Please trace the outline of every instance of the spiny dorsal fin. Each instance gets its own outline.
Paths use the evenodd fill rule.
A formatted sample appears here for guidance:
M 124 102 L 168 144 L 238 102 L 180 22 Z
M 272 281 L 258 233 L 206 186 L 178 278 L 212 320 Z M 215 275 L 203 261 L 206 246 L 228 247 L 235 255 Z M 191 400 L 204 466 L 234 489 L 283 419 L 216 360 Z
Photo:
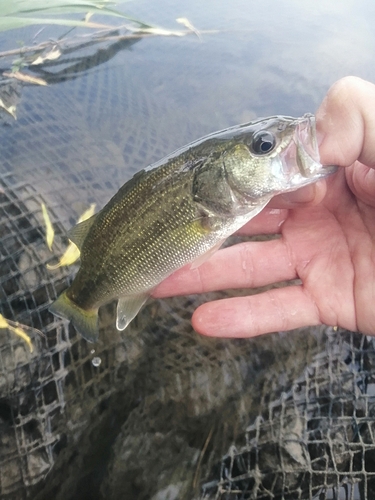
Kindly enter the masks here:
M 97 214 L 95 214 L 88 219 L 78 224 L 71 229 L 68 233 L 68 238 L 77 246 L 80 251 L 84 241 L 86 237 L 96 218 Z

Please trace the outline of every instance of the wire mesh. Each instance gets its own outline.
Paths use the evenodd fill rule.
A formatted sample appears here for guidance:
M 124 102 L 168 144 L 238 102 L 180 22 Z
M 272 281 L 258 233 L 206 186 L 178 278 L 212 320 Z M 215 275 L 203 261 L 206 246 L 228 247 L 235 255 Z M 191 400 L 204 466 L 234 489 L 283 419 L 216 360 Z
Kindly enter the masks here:
M 81 84 L 70 86 L 61 79 L 61 100 L 53 90 L 22 88 L 24 107 L 17 123 L 2 127 L 0 150 L 0 309 L 4 317 L 24 325 L 32 338 L 34 351 L 10 329 L 0 329 L 0 498 L 5 499 L 150 499 L 154 500 L 325 499 L 369 499 L 375 496 L 374 392 L 374 340 L 358 334 L 321 327 L 243 341 L 208 339 L 197 336 L 190 326 L 190 315 L 199 302 L 221 295 L 154 301 L 142 311 L 122 337 L 113 325 L 113 304 L 101 310 L 99 343 L 92 345 L 78 337 L 72 326 L 48 313 L 48 306 L 70 282 L 74 268 L 47 269 L 67 247 L 67 231 L 93 201 L 100 207 L 133 171 L 174 148 L 158 128 L 159 121 L 146 131 L 132 122 L 137 114 L 163 116 L 164 108 L 148 96 L 133 97 L 122 76 L 114 73 L 115 87 L 121 85 L 123 103 L 116 93 L 116 106 L 111 106 L 105 71 L 101 85 L 90 86 L 83 75 Z M 54 253 L 47 250 L 41 203 L 46 204 L 55 232 Z M 78 117 L 85 112 L 97 128 L 86 137 Z M 89 99 L 106 103 L 99 109 L 88 105 Z M 104 141 L 106 126 L 116 142 Z M 53 113 L 44 103 L 54 103 Z M 22 96 L 18 87 L 15 91 L 18 101 Z M 188 124 L 180 137 L 190 133 Z

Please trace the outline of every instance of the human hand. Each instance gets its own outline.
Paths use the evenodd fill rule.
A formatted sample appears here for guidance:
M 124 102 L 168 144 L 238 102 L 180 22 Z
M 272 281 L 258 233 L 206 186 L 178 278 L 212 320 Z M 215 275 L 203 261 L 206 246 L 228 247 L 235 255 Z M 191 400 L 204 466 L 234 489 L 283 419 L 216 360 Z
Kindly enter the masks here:
M 287 280 L 301 279 L 302 284 L 272 289 L 256 295 L 224 299 L 203 304 L 193 314 L 192 322 L 196 332 L 213 336 L 249 337 L 269 332 L 287 330 L 304 326 L 322 324 L 335 325 L 375 336 L 375 113 L 375 85 L 354 77 L 346 77 L 332 86 L 317 113 L 317 125 L 322 163 L 343 166 L 333 177 L 295 192 L 275 197 L 265 210 L 241 229 L 240 234 L 279 234 L 281 238 L 262 242 L 246 242 L 220 250 L 198 268 L 191 269 L 187 266 L 173 274 L 154 291 L 154 297 L 199 293 L 230 288 L 253 288 Z

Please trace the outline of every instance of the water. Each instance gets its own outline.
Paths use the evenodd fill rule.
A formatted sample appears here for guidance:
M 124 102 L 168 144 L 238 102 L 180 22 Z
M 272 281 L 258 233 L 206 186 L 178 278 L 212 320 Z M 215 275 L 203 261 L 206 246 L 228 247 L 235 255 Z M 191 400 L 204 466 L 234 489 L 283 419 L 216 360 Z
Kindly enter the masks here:
M 126 49 L 115 47 L 113 56 L 104 63 L 85 70 L 91 61 L 81 63 L 78 82 L 75 78 L 77 73 L 60 73 L 70 64 L 45 69 L 57 77 L 49 89 L 26 88 L 17 114 L 24 132 L 25 121 L 45 122 L 51 130 L 50 120 L 55 119 L 61 122 L 58 126 L 54 123 L 61 151 L 58 155 L 71 162 L 83 161 L 92 152 L 91 161 L 105 165 L 109 159 L 122 168 L 121 182 L 133 172 L 178 147 L 207 133 L 261 116 L 277 114 L 298 115 L 315 111 L 331 84 L 341 77 L 352 74 L 375 81 L 372 55 L 375 49 L 375 38 L 371 20 L 374 16 L 374 7 L 370 1 L 318 2 L 309 1 L 255 2 L 236 0 L 232 2 L 165 1 L 156 4 L 144 1 L 126 3 L 120 8 L 136 17 L 169 29 L 182 28 L 174 19 L 184 16 L 199 30 L 219 30 L 213 34 L 202 34 L 200 39 L 194 35 L 182 38 L 157 37 L 135 42 Z M 21 158 L 13 151 L 15 168 L 25 171 L 25 163 L 34 165 L 44 153 L 48 162 L 55 161 L 56 153 L 52 156 L 44 134 L 37 138 L 33 135 L 39 158 Z M 36 28 L 29 28 L 23 41 L 28 45 L 32 42 Z M 40 102 L 40 109 L 27 110 L 29 101 Z M 48 32 L 39 34 L 37 42 L 58 29 L 50 28 Z M 54 109 L 47 111 L 42 104 L 50 102 Z M 21 36 L 9 34 L 18 40 Z M 63 144 L 70 144 L 65 150 Z
M 27 248 L 18 261 L 14 256 L 10 273 L 2 266 L 1 314 L 52 334 L 56 325 L 45 310 L 54 292 L 67 284 L 69 270 L 48 275 L 44 265 L 55 258 L 45 250 L 39 200 L 45 201 L 58 232 L 57 253 L 64 251 L 64 232 L 93 201 L 100 207 L 132 173 L 184 144 L 210 132 L 261 116 L 277 114 L 298 115 L 315 111 L 333 81 L 350 74 L 375 81 L 375 36 L 373 25 L 375 6 L 371 1 L 318 2 L 309 0 L 207 2 L 202 1 L 132 1 L 120 7 L 129 14 L 168 29 L 182 29 L 174 19 L 185 16 L 201 34 L 182 37 L 155 37 L 112 47 L 97 53 L 93 47 L 44 68 L 38 74 L 49 82 L 49 87 L 22 86 L 17 121 L 1 128 L 0 155 L 0 181 L 5 193 L 11 192 L 13 207 L 1 229 L 5 247 L 15 255 Z M 146 482 L 161 480 L 158 493 L 175 497 L 196 473 L 196 463 L 206 442 L 209 460 L 216 445 L 224 456 L 231 441 L 230 419 L 234 413 L 262 412 L 278 389 L 265 395 L 265 371 L 287 391 L 313 357 L 310 340 L 284 348 L 290 354 L 279 367 L 272 356 L 281 352 L 277 339 L 238 344 L 235 357 L 231 343 L 221 345 L 194 337 L 188 326 L 192 306 L 174 301 L 171 306 L 152 304 L 134 326 L 133 337 L 121 343 L 115 331 L 104 332 L 94 353 L 65 326 L 59 325 L 55 343 L 43 347 L 42 361 L 32 357 L 30 365 L 10 369 L 2 377 L 0 417 L 8 425 L 0 429 L 3 437 L 10 428 L 22 456 L 32 456 L 26 473 L 23 468 L 19 484 L 24 484 L 29 473 L 35 482 L 49 469 L 47 486 L 61 485 L 48 498 L 102 499 L 109 490 L 115 499 L 118 476 L 102 482 L 113 443 L 123 424 L 133 430 L 130 441 L 117 442 L 117 457 L 129 455 L 127 499 L 137 498 L 141 474 L 135 465 L 146 471 Z M 23 32 L 2 34 L 2 48 L 12 48 L 18 39 L 29 45 L 38 29 L 29 28 Z M 12 336 L 1 347 L 1 360 L 12 360 Z M 50 440 L 39 457 L 35 453 L 41 434 Z M 35 231 L 30 233 L 19 213 L 26 210 Z M 18 411 L 25 424 L 13 427 L 9 417 Z M 36 42 L 57 34 L 56 26 L 38 35 Z M 246 399 L 233 408 L 231 397 L 243 393 Z M 67 486 L 65 464 L 70 467 L 73 486 Z M 15 380 L 25 383 L 16 406 L 17 386 Z M 222 434 L 208 439 L 215 424 Z M 31 268 L 33 280 L 25 279 L 25 266 Z M 344 430 L 350 437 L 351 423 L 344 423 Z M 326 498 L 335 498 L 332 488 L 327 490 Z M 23 205 L 16 206 L 16 197 L 22 195 Z M 326 343 L 321 340 L 321 351 L 324 358 Z M 145 425 L 145 415 L 156 418 Z M 359 498 L 357 486 L 350 497 Z M 151 462 L 152 453 L 157 452 L 158 460 Z M 348 367 L 350 374 L 357 378 L 357 372 Z M 130 449 L 143 450 L 131 456 Z M 182 351 L 173 355 L 176 344 Z M 6 483 L 1 475 L 0 488 Z M 166 475 L 171 483 L 162 483 Z
M 101 358 L 99 357 L 95 357 L 92 359 L 92 363 L 94 367 L 99 367 L 101 363 Z

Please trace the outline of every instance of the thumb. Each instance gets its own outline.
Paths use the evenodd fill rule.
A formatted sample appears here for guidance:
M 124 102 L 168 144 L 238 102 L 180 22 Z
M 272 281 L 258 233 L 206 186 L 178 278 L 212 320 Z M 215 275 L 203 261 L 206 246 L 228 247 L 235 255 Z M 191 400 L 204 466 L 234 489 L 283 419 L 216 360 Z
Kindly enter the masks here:
M 373 111 L 375 107 L 375 85 L 356 77 L 345 77 L 337 82 L 331 87 L 316 114 L 318 135 L 320 139 L 320 152 L 322 164 L 335 164 L 346 167 L 352 164 L 357 160 L 370 167 L 375 168 L 375 115 Z
M 375 207 L 375 170 L 359 162 L 356 162 L 345 170 L 347 182 L 351 190 L 355 196 L 366 204 L 372 207 Z

